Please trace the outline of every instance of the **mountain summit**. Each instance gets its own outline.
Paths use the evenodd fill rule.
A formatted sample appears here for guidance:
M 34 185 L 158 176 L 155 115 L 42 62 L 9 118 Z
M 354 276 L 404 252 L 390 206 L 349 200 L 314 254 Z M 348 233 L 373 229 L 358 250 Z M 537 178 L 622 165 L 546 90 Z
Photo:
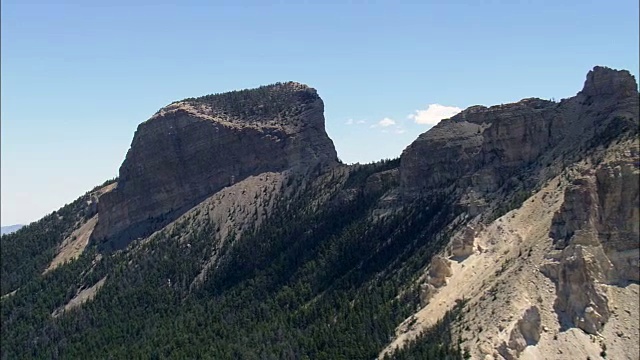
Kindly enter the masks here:
M 584 359 L 589 358 L 638 359 L 640 338 L 640 188 L 640 100 L 635 79 L 626 71 L 595 67 L 576 96 L 556 102 L 535 98 L 498 106 L 473 106 L 431 128 L 407 147 L 399 158 L 365 165 L 342 165 L 324 129 L 323 102 L 312 88 L 292 82 L 180 101 L 168 105 L 138 127 L 118 178 L 103 183 L 59 210 L 2 239 L 1 308 L 1 358 L 199 358 L 234 359 Z
M 133 239 L 145 237 L 169 223 L 190 208 L 221 189 L 251 176 L 271 171 L 278 172 L 288 170 L 303 172 L 337 165 L 337 156 L 333 143 L 324 130 L 324 104 L 314 88 L 294 82 L 287 82 L 251 89 L 188 99 L 167 105 L 138 127 L 125 160 L 120 168 L 117 187 L 101 198 L 98 207 L 100 217 L 91 238 L 111 249 L 123 248 Z

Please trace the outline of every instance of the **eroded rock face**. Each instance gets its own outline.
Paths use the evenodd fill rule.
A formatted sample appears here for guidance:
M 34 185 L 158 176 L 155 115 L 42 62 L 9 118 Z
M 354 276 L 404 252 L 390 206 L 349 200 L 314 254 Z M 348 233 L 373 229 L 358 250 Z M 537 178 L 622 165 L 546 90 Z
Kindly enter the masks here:
M 441 287 L 446 285 L 446 278 L 452 276 L 451 262 L 447 259 L 441 256 L 436 256 L 432 259 L 429 274 L 429 278 L 428 282 L 435 287 Z
M 521 319 L 518 320 L 511 332 L 508 342 L 502 345 L 499 351 L 506 359 L 510 360 L 517 359 L 519 355 L 527 346 L 537 344 L 540 338 L 541 328 L 541 319 L 539 310 L 536 306 L 532 306 L 525 311 Z
M 162 109 L 147 121 L 139 125 L 125 160 L 120 169 L 118 185 L 114 190 L 101 198 L 98 204 L 100 218 L 91 240 L 106 244 L 106 248 L 122 248 L 135 238 L 146 236 L 165 225 L 196 204 L 222 188 L 251 176 L 270 171 L 279 172 L 290 169 L 301 172 L 337 164 L 336 151 L 324 128 L 323 103 L 314 89 L 298 83 L 283 83 L 260 88 L 176 102 Z
M 629 149 L 616 145 L 629 143 L 638 136 L 640 106 L 636 82 L 629 72 L 596 67 L 588 75 L 582 90 L 574 97 L 557 102 L 534 99 L 526 99 L 514 104 L 487 107 L 474 106 L 449 119 L 443 121 L 422 135 L 402 153 L 400 167 L 400 193 L 405 202 L 417 197 L 429 198 L 444 192 L 457 203 L 462 214 L 461 223 L 488 223 L 510 210 L 519 207 L 532 191 L 546 186 L 548 180 L 555 178 L 559 188 L 579 170 L 586 170 L 565 190 L 563 207 L 555 216 L 550 234 L 557 247 L 541 270 L 556 283 L 557 300 L 554 306 L 563 328 L 577 327 L 591 334 L 599 333 L 611 316 L 608 289 L 610 285 L 638 281 L 640 261 L 638 179 L 639 153 L 637 146 Z M 536 308 L 529 317 L 538 317 L 537 321 L 521 321 L 505 341 L 493 342 L 490 351 L 499 350 L 506 358 L 517 358 L 527 345 L 539 341 L 539 313 Z M 467 228 L 452 235 L 447 252 L 462 261 L 474 252 L 474 230 Z M 446 282 L 446 277 L 437 277 L 430 274 L 420 288 L 421 305 L 425 306 Z M 543 237 L 547 230 L 546 225 L 540 232 Z
M 400 176 L 401 184 L 405 198 L 409 198 L 448 188 L 465 189 L 460 195 L 473 194 L 469 199 L 462 200 L 469 206 L 469 213 L 478 213 L 478 208 L 499 189 L 507 185 L 512 177 L 525 171 L 529 172 L 531 181 L 548 175 L 548 166 L 553 162 L 583 153 L 585 149 L 606 143 L 620 134 L 638 127 L 638 95 L 636 81 L 629 72 L 596 67 L 588 75 L 583 90 L 574 97 L 558 103 L 535 98 L 525 99 L 517 103 L 489 107 L 473 106 L 449 119 L 444 120 L 422 135 L 405 149 L 401 157 Z
M 556 282 L 557 301 L 554 306 L 562 322 L 571 322 L 565 326 L 575 326 L 590 334 L 597 334 L 608 320 L 610 316 L 609 302 L 604 284 L 608 275 L 611 271 L 612 266 L 601 247 L 572 244 L 562 251 L 558 262 L 545 265 L 542 270 L 547 275 Z
M 640 250 L 638 224 L 640 218 L 638 214 L 640 173 L 637 162 L 638 154 L 636 149 L 630 149 L 616 159 L 606 161 L 574 181 L 566 190 L 563 205 L 555 215 L 550 233 L 559 252 L 552 263 L 545 265 L 542 270 L 556 282 L 557 298 L 556 308 L 561 315 L 566 314 L 573 324 L 588 333 L 595 334 L 600 331 L 609 318 L 610 313 L 607 295 L 603 284 L 622 283 L 629 281 L 639 281 Z
M 590 245 L 594 246 L 599 245 L 597 234 L 598 201 L 595 180 L 592 176 L 588 177 L 584 177 L 573 180 L 572 185 L 568 186 L 565 192 L 565 200 L 560 211 L 554 216 L 552 229 L 550 235 L 553 238 L 557 248 L 562 249 L 569 245 L 570 240 L 574 244 Z
M 627 71 L 618 71 L 610 69 L 606 67 L 597 66 L 587 74 L 587 79 L 584 87 L 581 93 L 587 96 L 613 96 L 622 98 L 637 95 L 638 89 L 637 84 L 629 74 Z
M 640 156 L 637 148 L 629 150 L 629 158 L 605 164 L 596 170 L 596 178 L 599 207 L 598 222 L 598 237 L 603 245 L 604 249 L 615 268 L 615 278 L 622 281 L 628 280 L 638 282 L 640 281 L 640 213 L 640 202 L 639 187 L 640 175 L 639 164 L 633 162 L 634 157 L 636 161 Z
M 431 283 L 420 284 L 420 303 L 423 307 L 427 305 L 431 299 L 436 294 L 437 290 Z
M 476 232 L 477 232 L 475 228 L 471 226 L 466 226 L 464 230 L 457 236 L 453 238 L 450 245 L 452 255 L 457 258 L 464 258 L 470 256 L 476 250 L 474 244 Z
M 385 188 L 385 185 L 392 184 L 396 184 L 398 181 L 398 169 L 392 169 L 385 171 L 375 173 L 368 178 L 365 185 L 365 193 L 374 193 L 380 191 Z
M 439 255 L 435 255 L 431 260 L 426 278 L 426 282 L 420 285 L 420 300 L 421 306 L 426 306 L 432 297 L 437 293 L 439 289 L 447 284 L 447 278 L 452 276 L 453 272 L 451 266 L 451 261 Z
M 401 160 L 401 177 L 406 190 L 412 192 L 435 188 L 445 188 L 453 184 L 464 186 L 472 186 L 482 192 L 494 191 L 514 169 L 537 158 L 550 143 L 549 134 L 550 118 L 544 110 L 555 106 L 555 103 L 538 99 L 526 99 L 517 103 L 490 107 L 474 106 L 449 119 L 441 122 L 429 131 L 423 134 L 403 152 Z

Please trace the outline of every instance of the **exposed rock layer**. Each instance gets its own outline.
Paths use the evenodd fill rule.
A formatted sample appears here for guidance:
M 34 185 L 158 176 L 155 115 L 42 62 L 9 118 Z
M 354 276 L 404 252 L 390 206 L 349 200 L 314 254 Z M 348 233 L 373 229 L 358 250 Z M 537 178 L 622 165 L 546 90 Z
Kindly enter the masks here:
M 596 67 L 588 75 L 582 91 L 574 97 L 557 102 L 526 98 L 518 103 L 490 107 L 474 106 L 441 123 L 422 135 L 402 153 L 400 169 L 400 192 L 405 202 L 420 197 L 438 196 L 443 193 L 455 197 L 462 208 L 461 220 L 452 226 L 451 240 L 443 255 L 451 255 L 452 276 L 434 286 L 431 274 L 424 274 L 418 281 L 422 308 L 398 326 L 395 339 L 380 354 L 380 358 L 408 342 L 439 319 L 458 299 L 470 299 L 455 332 L 462 335 L 474 359 L 495 358 L 573 358 L 597 355 L 604 349 L 592 344 L 592 334 L 610 334 L 628 321 L 631 313 L 621 307 L 636 307 L 640 257 L 638 200 L 640 153 L 638 149 L 639 99 L 635 79 L 628 72 Z M 617 343 L 609 338 L 606 342 L 612 352 L 622 354 L 632 341 L 621 340 Z M 616 303 L 611 294 L 632 295 L 635 290 L 636 298 L 630 303 Z M 425 264 L 425 270 L 430 271 L 434 264 Z
M 279 172 L 286 170 L 308 171 L 318 166 L 334 166 L 337 162 L 336 152 L 324 129 L 323 103 L 315 90 L 297 83 L 284 83 L 256 89 L 211 96 L 174 103 L 162 109 L 147 121 L 139 125 L 125 160 L 120 169 L 118 185 L 114 190 L 101 198 L 98 204 L 99 220 L 91 238 L 113 249 L 121 248 L 136 238 L 143 237 L 162 227 L 204 199 L 222 188 L 250 176 L 270 171 Z
M 542 172 L 554 162 L 569 162 L 589 148 L 604 144 L 626 130 L 637 128 L 638 110 L 638 92 L 634 77 L 628 71 L 618 71 L 602 67 L 595 67 L 588 75 L 583 90 L 575 96 L 557 103 L 535 98 L 525 99 L 517 103 L 490 107 L 474 106 L 449 119 L 444 120 L 422 135 L 403 152 L 401 159 L 400 176 L 406 199 L 416 195 L 453 187 L 474 193 L 473 204 L 477 204 L 508 183 L 513 176 L 528 171 L 533 181 L 545 176 Z
M 501 354 L 508 360 L 512 360 L 517 359 L 521 352 L 529 345 L 534 345 L 540 340 L 541 326 L 541 318 L 539 309 L 535 306 L 532 306 L 524 312 L 521 319 L 516 323 L 510 334 L 508 342 L 505 342 L 501 348 Z
M 595 334 L 600 331 L 611 315 L 609 304 L 604 284 L 625 284 L 629 281 L 640 282 L 640 233 L 638 229 L 640 200 L 638 186 L 640 179 L 640 170 L 635 162 L 639 155 L 637 148 L 631 147 L 610 162 L 607 161 L 573 181 L 565 192 L 565 200 L 561 208 L 555 215 L 550 234 L 554 241 L 559 253 L 554 256 L 555 260 L 544 268 L 546 274 L 556 282 L 558 296 L 556 307 L 560 314 L 565 314 L 571 323 L 589 333 Z

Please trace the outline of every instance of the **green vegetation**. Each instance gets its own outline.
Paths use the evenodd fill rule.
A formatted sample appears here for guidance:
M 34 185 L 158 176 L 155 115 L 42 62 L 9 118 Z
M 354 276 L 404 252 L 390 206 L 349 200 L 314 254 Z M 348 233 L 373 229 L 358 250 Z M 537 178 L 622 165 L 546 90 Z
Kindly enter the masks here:
M 593 136 L 589 141 L 587 145 L 587 149 L 594 149 L 600 146 L 607 147 L 616 139 L 624 138 L 621 134 L 627 134 L 631 136 L 637 136 L 640 128 L 638 126 L 637 121 L 634 121 L 632 117 L 616 116 L 614 118 L 607 122 L 600 128 L 598 133 Z
M 385 159 L 375 163 L 362 165 L 358 163 L 354 164 L 346 183 L 344 188 L 349 188 L 357 184 L 361 184 L 370 176 L 375 173 L 390 170 L 398 167 L 400 163 L 400 157 L 393 159 Z
M 182 101 L 207 104 L 216 110 L 231 116 L 240 118 L 249 119 L 256 117 L 261 118 L 271 118 L 279 116 L 284 117 L 295 115 L 300 105 L 309 103 L 320 99 L 316 92 L 308 88 L 302 89 L 295 89 L 291 83 L 275 83 L 275 84 L 263 86 L 253 89 L 248 89 L 216 94 L 208 95 L 196 98 L 188 98 Z
M 499 204 L 498 208 L 494 212 L 491 221 L 493 221 L 501 217 L 507 213 L 513 210 L 520 208 L 525 201 L 531 196 L 531 192 L 521 189 L 514 193 L 516 194 L 511 195 L 509 199 L 504 202 Z
M 386 355 L 384 360 L 389 360 L 393 359 L 400 360 L 459 360 L 471 358 L 468 351 L 463 351 L 459 345 L 453 347 L 454 341 L 451 329 L 452 325 L 460 316 L 465 302 L 459 301 L 455 307 L 446 313 L 444 317 L 433 326 L 422 333 L 416 338 L 400 349 L 396 350 L 392 355 Z
M 93 265 L 95 250 L 86 251 L 79 259 L 57 269 L 43 277 L 31 277 L 18 293 L 2 300 L 2 359 L 25 358 L 177 358 L 265 359 L 372 359 L 388 343 L 397 325 L 416 309 L 419 301 L 413 282 L 430 259 L 448 240 L 446 234 L 437 237 L 456 214 L 444 195 L 420 201 L 380 220 L 374 220 L 370 215 L 380 197 L 392 184 L 375 193 L 362 191 L 369 175 L 395 166 L 393 160 L 382 164 L 362 165 L 352 172 L 346 189 L 339 177 L 324 177 L 324 183 L 304 185 L 297 179 L 292 180 L 293 194 L 279 203 L 275 211 L 264 225 L 233 241 L 233 246 L 215 248 L 210 239 L 217 223 L 201 223 L 186 235 L 184 231 L 160 233 L 135 249 L 111 254 Z M 79 288 L 91 286 L 104 276 L 108 279 L 93 301 L 56 318 L 50 316 L 53 310 L 65 304 Z M 197 288 L 189 286 L 204 264 L 215 252 L 220 255 L 220 263 Z M 437 336 L 438 351 L 459 358 L 459 351 L 450 338 Z M 316 207 L 317 198 L 328 195 L 331 206 Z M 356 192 L 355 196 L 336 202 L 342 191 Z
M 16 289 L 39 276 L 53 259 L 59 244 L 76 229 L 79 223 L 87 220 L 88 210 L 87 202 L 90 198 L 90 194 L 100 188 L 113 183 L 117 179 L 111 179 L 91 190 L 73 202 L 29 225 L 11 234 L 3 235 L 0 239 L 0 251 L 2 258 L 0 269 L 0 293 L 4 295 Z

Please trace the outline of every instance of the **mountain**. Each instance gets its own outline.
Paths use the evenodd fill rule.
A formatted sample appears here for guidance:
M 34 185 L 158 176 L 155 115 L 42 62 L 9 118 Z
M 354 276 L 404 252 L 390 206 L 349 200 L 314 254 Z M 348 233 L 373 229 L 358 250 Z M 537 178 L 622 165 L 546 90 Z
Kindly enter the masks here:
M 103 196 L 98 204 L 100 218 L 91 237 L 97 241 L 105 241 L 110 249 L 122 248 L 135 238 L 142 238 L 163 227 L 197 204 L 221 189 L 252 176 L 267 172 L 281 172 L 287 170 L 305 171 L 314 167 L 337 165 L 337 154 L 324 129 L 323 103 L 315 90 L 299 83 L 289 82 L 255 89 L 208 96 L 176 102 L 160 110 L 150 119 L 138 127 L 125 160 L 120 169 L 117 188 Z
M 19 224 L 15 224 L 15 225 L 2 226 L 0 229 L 0 234 L 2 235 L 11 233 L 16 231 L 23 227 L 24 225 Z
M 636 80 L 627 71 L 595 66 L 576 96 L 556 102 L 533 98 L 511 104 L 488 107 L 473 106 L 433 127 L 408 146 L 399 158 L 365 165 L 344 165 L 337 160 L 335 148 L 324 130 L 323 102 L 314 89 L 292 82 L 186 100 L 168 105 L 138 127 L 118 177 L 96 187 L 72 203 L 17 232 L 2 238 L 2 358 L 178 358 L 271 359 L 514 359 L 639 358 L 639 289 L 639 98 Z

